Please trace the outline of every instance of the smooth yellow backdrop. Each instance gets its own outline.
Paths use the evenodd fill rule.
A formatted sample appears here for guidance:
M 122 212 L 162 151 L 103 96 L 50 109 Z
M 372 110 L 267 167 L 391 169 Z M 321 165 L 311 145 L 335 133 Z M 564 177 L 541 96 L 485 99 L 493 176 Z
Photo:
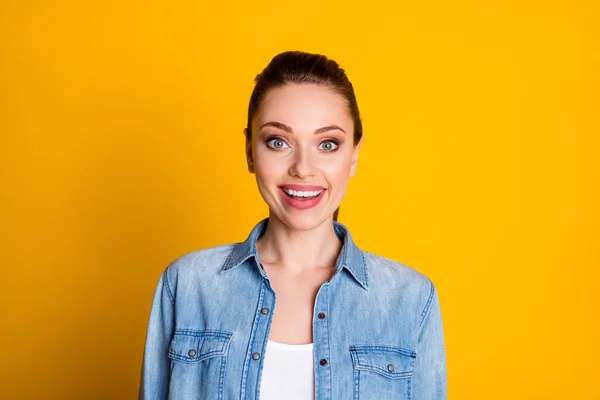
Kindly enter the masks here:
M 597 1 L 465 0 L 422 2 L 261 1 L 232 3 L 202 1 L 128 1 L 82 2 L 1 1 L 0 6 L 0 164 L 1 328 L 0 399 L 135 399 L 150 303 L 159 275 L 171 260 L 192 250 L 242 240 L 267 210 L 245 165 L 243 131 L 254 76 L 280 51 L 296 49 L 327 54 L 339 62 L 353 80 L 363 116 L 365 138 L 356 175 L 339 214 L 363 249 L 400 261 L 428 275 L 439 288 L 446 337 L 449 399 L 598 399 L 600 391 L 599 343 L 600 193 L 600 43 Z

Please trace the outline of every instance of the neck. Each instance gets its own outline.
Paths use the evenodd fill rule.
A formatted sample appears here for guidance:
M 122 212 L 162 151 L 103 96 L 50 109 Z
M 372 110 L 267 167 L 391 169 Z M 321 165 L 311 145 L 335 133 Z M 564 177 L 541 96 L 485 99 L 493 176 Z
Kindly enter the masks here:
M 257 241 L 256 245 L 262 264 L 274 266 L 293 273 L 300 273 L 307 270 L 327 268 L 333 268 L 343 245 L 335 233 L 332 217 L 311 230 L 299 230 L 287 225 L 276 217 L 270 214 L 266 231 Z

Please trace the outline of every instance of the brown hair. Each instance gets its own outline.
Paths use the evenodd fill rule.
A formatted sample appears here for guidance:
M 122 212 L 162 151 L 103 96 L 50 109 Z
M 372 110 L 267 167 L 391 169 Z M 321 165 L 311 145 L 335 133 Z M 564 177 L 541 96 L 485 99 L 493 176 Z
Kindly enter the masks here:
M 346 99 L 354 124 L 354 146 L 359 143 L 363 135 L 360 114 L 353 87 L 345 72 L 335 61 L 328 58 L 324 55 L 297 51 L 286 51 L 275 56 L 264 69 L 255 79 L 255 86 L 250 98 L 247 125 L 247 139 L 250 140 L 252 136 L 252 118 L 256 113 L 263 97 L 269 89 L 281 86 L 290 83 L 308 83 L 324 85 L 339 93 Z M 333 219 L 337 221 L 339 212 L 339 208 L 334 212 Z

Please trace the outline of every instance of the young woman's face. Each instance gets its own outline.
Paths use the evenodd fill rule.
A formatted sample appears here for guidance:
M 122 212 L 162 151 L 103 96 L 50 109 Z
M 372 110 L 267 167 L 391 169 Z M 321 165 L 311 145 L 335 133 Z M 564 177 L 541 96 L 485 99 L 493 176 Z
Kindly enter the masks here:
M 271 213 L 285 223 L 298 229 L 310 229 L 330 219 L 341 203 L 346 191 L 349 177 L 354 176 L 360 143 L 354 147 L 353 138 L 354 124 L 344 97 L 326 86 L 311 84 L 289 84 L 271 89 L 264 95 L 258 111 L 252 122 L 252 141 L 245 144 L 249 171 L 255 173 L 259 190 Z

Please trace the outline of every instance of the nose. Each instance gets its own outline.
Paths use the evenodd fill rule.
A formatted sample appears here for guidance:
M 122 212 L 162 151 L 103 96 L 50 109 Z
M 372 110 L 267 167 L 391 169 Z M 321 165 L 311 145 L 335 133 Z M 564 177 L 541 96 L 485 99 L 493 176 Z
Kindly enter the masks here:
M 310 150 L 303 149 L 298 147 L 294 153 L 292 163 L 289 170 L 289 175 L 297 177 L 303 179 L 309 177 L 314 176 L 315 167 L 311 158 L 311 154 Z

